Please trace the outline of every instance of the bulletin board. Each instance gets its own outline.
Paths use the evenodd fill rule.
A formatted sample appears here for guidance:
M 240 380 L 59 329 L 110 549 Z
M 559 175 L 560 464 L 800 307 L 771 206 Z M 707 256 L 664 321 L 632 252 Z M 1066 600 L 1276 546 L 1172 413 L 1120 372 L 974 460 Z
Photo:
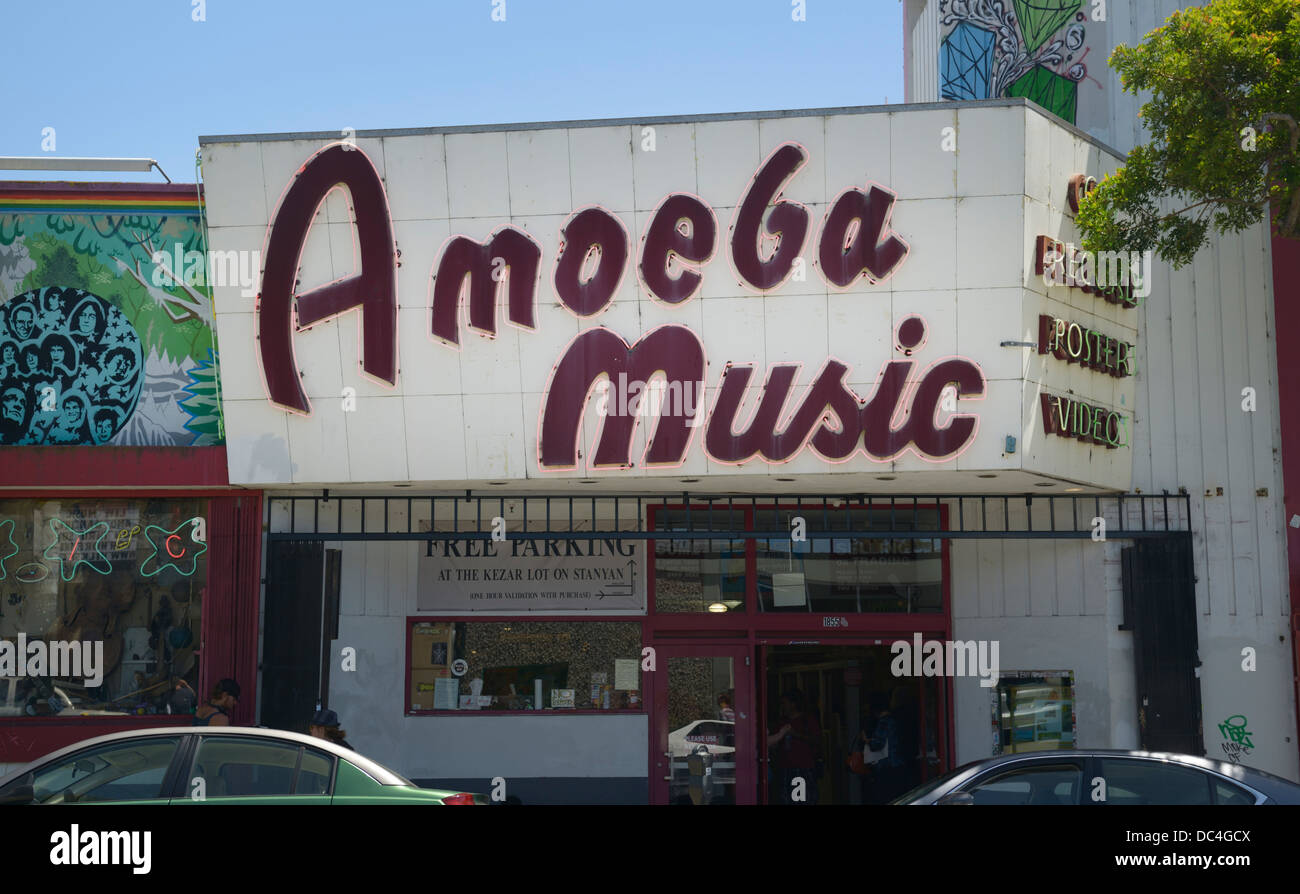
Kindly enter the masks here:
M 421 623 L 412 626 L 409 654 L 410 704 L 414 710 L 426 710 L 434 708 L 439 689 L 438 679 L 447 680 L 453 678 L 450 665 L 455 656 L 455 625 L 448 623 Z M 444 683 L 440 685 L 445 690 L 448 684 Z

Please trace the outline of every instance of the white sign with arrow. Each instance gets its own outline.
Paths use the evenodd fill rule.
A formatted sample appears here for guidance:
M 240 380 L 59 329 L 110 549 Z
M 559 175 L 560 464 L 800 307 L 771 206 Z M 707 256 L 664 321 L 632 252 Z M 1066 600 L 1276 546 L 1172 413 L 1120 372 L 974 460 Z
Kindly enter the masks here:
M 430 541 L 419 559 L 417 610 L 421 612 L 486 612 L 510 614 L 533 611 L 645 610 L 645 545 L 643 541 L 607 539 L 531 539 Z

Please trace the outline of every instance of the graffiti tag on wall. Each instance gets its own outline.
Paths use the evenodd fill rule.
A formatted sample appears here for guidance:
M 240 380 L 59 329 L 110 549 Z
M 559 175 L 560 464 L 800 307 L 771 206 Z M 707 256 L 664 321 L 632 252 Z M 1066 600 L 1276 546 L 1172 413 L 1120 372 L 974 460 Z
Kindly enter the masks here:
M 1233 715 L 1217 725 L 1225 741 L 1221 745 L 1229 761 L 1235 764 L 1241 763 L 1242 758 L 1248 756 L 1253 749 L 1252 734 L 1247 730 L 1248 720 L 1244 715 Z

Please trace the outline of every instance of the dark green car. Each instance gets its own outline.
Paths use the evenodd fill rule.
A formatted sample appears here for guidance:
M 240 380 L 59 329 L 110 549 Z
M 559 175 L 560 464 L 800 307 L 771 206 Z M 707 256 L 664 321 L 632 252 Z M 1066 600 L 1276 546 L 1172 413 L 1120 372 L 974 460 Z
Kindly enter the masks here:
M 170 727 L 117 733 L 90 739 L 56 751 L 0 779 L 0 804 L 55 804 L 78 803 L 125 804 L 389 804 L 482 805 L 491 803 L 486 795 L 424 788 L 356 752 L 324 740 L 280 730 L 221 727 Z

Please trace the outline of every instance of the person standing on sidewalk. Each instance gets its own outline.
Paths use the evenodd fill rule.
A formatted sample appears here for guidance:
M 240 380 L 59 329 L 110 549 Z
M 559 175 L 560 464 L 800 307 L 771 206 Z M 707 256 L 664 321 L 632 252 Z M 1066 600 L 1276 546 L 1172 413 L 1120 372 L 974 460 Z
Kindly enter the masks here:
M 884 756 L 873 765 L 871 796 L 868 803 L 885 804 L 904 793 L 905 777 L 905 762 L 900 743 L 898 722 L 889 709 L 889 702 L 884 692 L 872 695 L 871 712 L 876 719 L 875 726 L 868 739 L 868 745 L 872 752 L 885 752 Z
M 326 740 L 350 749 L 356 751 L 346 740 L 346 731 L 340 729 L 340 723 L 337 713 L 331 709 L 322 709 L 316 711 L 309 725 L 309 735 Z
M 819 798 L 818 774 L 816 770 L 817 756 L 821 743 L 821 733 L 816 718 L 806 711 L 802 693 L 797 690 L 789 690 L 781 699 L 781 725 L 768 739 L 769 746 L 775 748 L 776 781 L 780 789 L 780 803 L 793 804 L 816 804 Z M 802 800 L 794 798 L 796 781 L 802 779 Z
M 237 706 L 241 689 L 236 680 L 229 678 L 224 678 L 214 688 L 213 693 L 207 704 L 200 706 L 195 713 L 194 726 L 216 726 L 231 725 L 228 712 Z

